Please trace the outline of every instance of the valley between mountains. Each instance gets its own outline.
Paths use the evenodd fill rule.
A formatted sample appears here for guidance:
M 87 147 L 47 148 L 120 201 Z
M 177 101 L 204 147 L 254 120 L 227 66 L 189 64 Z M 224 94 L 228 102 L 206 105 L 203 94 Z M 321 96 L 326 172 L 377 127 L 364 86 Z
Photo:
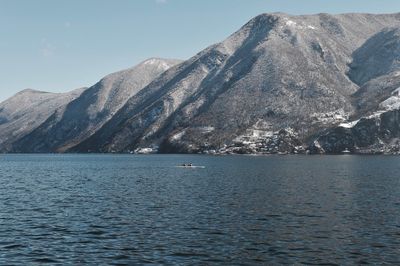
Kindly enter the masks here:
M 335 154 L 344 152 L 362 154 L 400 154 L 400 14 L 343 14 L 337 15 L 323 14 L 296 16 L 280 13 L 260 14 L 223 41 L 210 46 L 187 60 L 151 58 L 131 68 L 108 75 L 91 87 L 77 89 L 67 93 L 53 93 L 30 90 L 22 91 L 0 104 L 0 151 L 6 153 L 86 153 L 90 152 L 109 153 L 156 153 L 257 154 Z

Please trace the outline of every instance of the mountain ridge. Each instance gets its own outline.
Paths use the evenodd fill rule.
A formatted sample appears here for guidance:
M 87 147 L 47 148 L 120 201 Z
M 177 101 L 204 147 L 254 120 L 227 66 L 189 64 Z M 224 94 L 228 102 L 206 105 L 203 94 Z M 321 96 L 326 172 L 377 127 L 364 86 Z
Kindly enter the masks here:
M 78 99 L 73 101 L 77 106 L 70 115 L 69 124 L 54 117 L 31 134 L 13 144 L 12 152 L 24 151 L 91 152 L 127 152 L 150 150 L 157 152 L 220 153 L 297 153 L 308 152 L 338 153 L 338 149 L 327 148 L 335 138 L 323 138 L 329 131 L 339 127 L 350 128 L 356 120 L 383 112 L 392 112 L 397 105 L 397 96 L 392 95 L 400 81 L 396 73 L 400 71 L 397 59 L 399 53 L 400 37 L 397 33 L 400 23 L 400 13 L 374 15 L 355 13 L 332 15 L 325 13 L 295 16 L 282 13 L 265 13 L 255 17 L 223 41 L 210 46 L 186 61 L 175 64 L 150 80 L 132 94 L 123 94 L 117 105 L 108 100 L 109 94 L 120 93 L 124 86 L 123 82 L 114 82 L 115 86 L 102 91 L 103 95 L 94 93 L 87 96 L 87 100 L 100 99 L 84 108 Z M 93 121 L 92 126 L 96 129 L 83 137 L 74 133 L 75 127 L 82 133 L 87 121 Z M 353 140 L 353 147 L 342 145 L 338 147 L 355 151 L 360 148 L 367 151 L 369 147 L 358 147 Z M 83 122 L 76 122 L 75 116 L 87 114 Z M 107 79 L 92 89 L 107 84 Z M 396 132 L 391 123 L 389 129 L 380 129 Z M 390 134 L 391 139 L 396 138 L 396 134 Z M 52 139 L 42 146 L 42 141 Z M 56 134 L 61 140 L 54 139 Z M 73 137 L 67 137 L 72 131 Z M 103 107 L 108 112 L 102 113 Z
M 170 59 L 151 58 L 140 63 L 136 66 L 107 75 L 94 85 L 88 88 L 77 98 L 68 103 L 65 109 L 56 111 L 43 123 L 28 135 L 15 142 L 13 146 L 13 151 L 24 152 L 29 152 L 32 150 L 36 152 L 61 152 L 70 146 L 91 134 L 106 121 L 124 104 L 125 100 L 138 91 L 155 77 L 160 74 L 169 67 L 180 62 L 180 60 Z

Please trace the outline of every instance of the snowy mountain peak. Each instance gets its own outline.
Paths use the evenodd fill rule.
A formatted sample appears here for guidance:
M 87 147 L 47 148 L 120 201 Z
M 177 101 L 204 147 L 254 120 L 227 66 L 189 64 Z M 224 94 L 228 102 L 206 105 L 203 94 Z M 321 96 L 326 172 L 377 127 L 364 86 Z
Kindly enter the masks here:
M 242 29 L 246 29 L 250 28 L 253 29 L 270 28 L 276 26 L 281 21 L 288 18 L 288 15 L 281 13 L 263 13 L 250 20 L 247 24 L 242 27 Z
M 179 60 L 170 59 L 156 58 L 149 58 L 141 63 L 140 65 L 155 66 L 160 69 L 168 70 L 168 69 L 176 64 Z

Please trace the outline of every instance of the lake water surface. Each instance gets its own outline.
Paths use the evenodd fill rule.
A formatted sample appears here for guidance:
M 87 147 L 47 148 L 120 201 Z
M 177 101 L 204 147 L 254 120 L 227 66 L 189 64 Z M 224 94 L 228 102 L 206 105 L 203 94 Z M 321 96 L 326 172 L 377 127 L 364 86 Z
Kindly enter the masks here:
M 47 263 L 64 265 L 95 264 L 119 265 L 168 264 L 179 265 L 198 264 L 202 265 L 341 264 L 400 264 L 400 157 L 388 156 L 213 156 L 159 155 L 142 156 L 124 155 L 1 155 L 0 160 L 0 265 L 27 265 Z M 174 167 L 186 161 L 206 168 L 187 169 Z

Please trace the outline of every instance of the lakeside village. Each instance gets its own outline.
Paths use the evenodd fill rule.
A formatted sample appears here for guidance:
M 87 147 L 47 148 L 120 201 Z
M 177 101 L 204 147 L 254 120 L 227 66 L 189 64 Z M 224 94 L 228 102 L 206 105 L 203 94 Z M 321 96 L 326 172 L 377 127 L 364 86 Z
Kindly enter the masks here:
M 233 140 L 231 145 L 224 144 L 220 149 L 210 149 L 206 142 L 202 147 L 188 147 L 193 149 L 194 153 L 218 155 L 231 154 L 287 154 L 291 153 L 296 154 L 305 154 L 306 150 L 300 144 L 297 138 L 297 134 L 290 128 L 284 129 L 277 132 L 267 132 L 260 130 L 248 130 L 247 134 L 238 137 Z M 154 147 L 139 148 L 134 150 L 133 154 L 149 154 L 158 152 L 158 147 L 154 146 Z
M 277 131 L 271 131 L 271 125 L 260 119 L 256 124 L 246 130 L 244 134 L 237 137 L 229 144 L 224 144 L 218 149 L 212 148 L 206 143 L 200 146 L 194 146 L 192 143 L 187 145 L 187 153 L 207 154 L 216 155 L 243 154 L 256 155 L 279 154 L 323 154 L 327 153 L 342 154 L 377 154 L 400 155 L 400 140 L 395 140 L 390 143 L 378 142 L 365 148 L 361 148 L 349 145 L 344 142 L 339 144 L 342 148 L 334 152 L 326 152 L 317 139 L 307 147 L 301 140 L 297 131 L 290 127 L 285 128 Z M 342 109 L 337 111 L 321 114 L 312 114 L 312 124 L 317 125 L 325 124 L 336 125 L 340 128 L 344 128 L 348 129 L 354 127 L 360 120 L 350 122 L 348 117 Z M 159 153 L 157 145 L 152 147 L 139 148 L 129 153 L 140 154 L 146 154 Z M 185 131 L 180 131 L 172 137 L 173 142 L 180 144 L 185 142 L 181 139 L 185 135 Z M 212 127 L 203 127 L 198 129 L 204 134 L 209 133 L 215 129 Z M 373 118 L 378 115 L 375 115 L 367 118 Z

